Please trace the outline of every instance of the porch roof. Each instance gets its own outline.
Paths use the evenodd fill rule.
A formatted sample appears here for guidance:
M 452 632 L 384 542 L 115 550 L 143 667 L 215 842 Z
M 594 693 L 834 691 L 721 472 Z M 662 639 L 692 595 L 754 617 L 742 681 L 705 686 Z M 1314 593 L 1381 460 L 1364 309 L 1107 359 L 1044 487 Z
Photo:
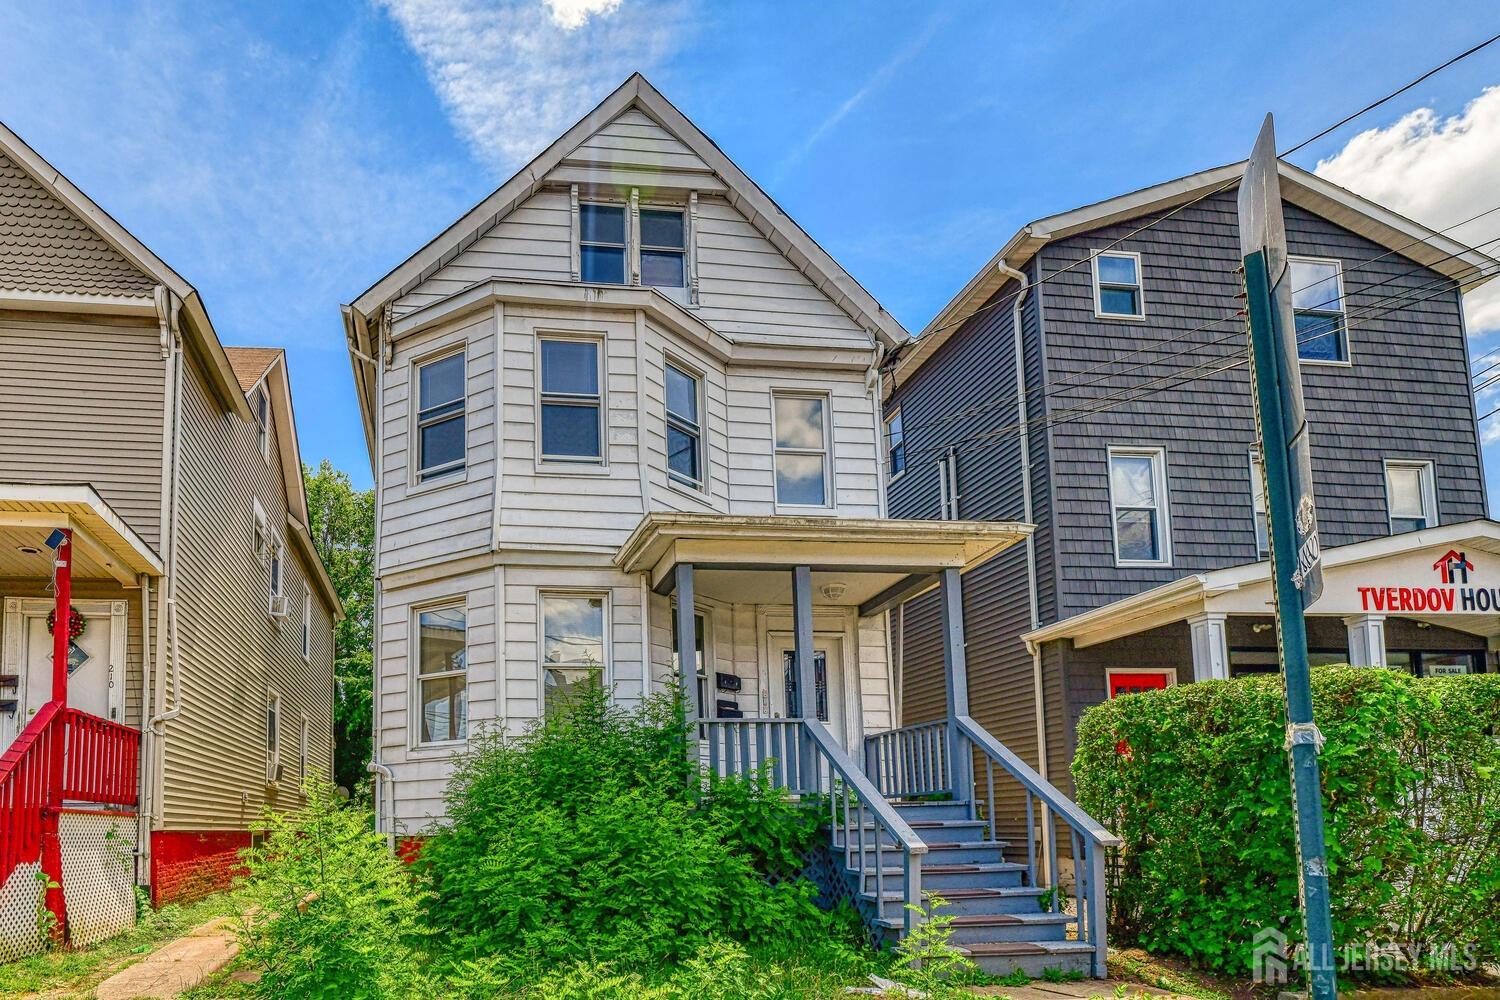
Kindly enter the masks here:
M 1445 592 L 1458 587 L 1443 580 L 1438 571 L 1448 552 L 1495 554 L 1498 559 L 1475 568 L 1471 562 L 1472 590 L 1500 588 L 1500 521 L 1477 519 L 1329 548 L 1323 551 L 1324 594 L 1308 613 L 1343 616 L 1390 614 L 1444 625 L 1477 635 L 1500 636 L 1500 611 L 1464 613 L 1461 601 L 1454 600 L 1454 610 L 1434 609 L 1413 610 L 1405 604 L 1400 592 Z M 1030 644 L 1070 638 L 1078 649 L 1181 621 L 1202 613 L 1273 615 L 1269 559 L 1191 575 L 1037 629 L 1021 637 Z
M 80 578 L 114 579 L 131 586 L 137 583 L 139 575 L 161 576 L 165 570 L 157 553 L 88 485 L 51 485 L 0 483 L 0 577 L 30 577 L 51 575 L 51 555 L 42 545 L 47 534 L 54 528 L 72 528 L 74 535 L 74 577 Z
M 945 521 L 764 515 L 653 513 L 644 517 L 615 555 L 614 562 L 625 573 L 649 573 L 651 587 L 661 594 L 672 590 L 674 566 L 692 563 L 696 571 L 789 571 L 795 566 L 808 566 L 817 573 L 868 576 L 875 592 L 867 594 L 855 589 L 847 603 L 860 603 L 862 613 L 872 614 L 926 590 L 943 569 L 967 570 L 1030 535 L 1033 525 L 1016 522 Z

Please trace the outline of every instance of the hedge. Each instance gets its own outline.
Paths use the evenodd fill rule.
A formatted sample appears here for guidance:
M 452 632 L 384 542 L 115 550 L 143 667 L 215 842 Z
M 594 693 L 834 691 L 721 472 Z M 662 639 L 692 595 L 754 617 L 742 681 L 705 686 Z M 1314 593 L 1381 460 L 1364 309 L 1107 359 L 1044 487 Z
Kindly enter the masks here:
M 1135 945 L 1231 974 L 1250 971 L 1252 938 L 1260 928 L 1277 927 L 1294 943 L 1302 939 L 1281 676 L 1268 675 L 1187 685 L 1119 698 L 1087 710 L 1080 723 L 1073 769 L 1081 806 L 1124 839 L 1109 873 L 1110 932 L 1114 943 Z M 1318 668 L 1312 674 L 1316 720 L 1326 740 L 1321 759 L 1336 948 L 1374 942 L 1414 949 L 1430 966 L 1500 958 L 1500 675 L 1479 675 L 1418 679 L 1397 671 L 1343 666 Z

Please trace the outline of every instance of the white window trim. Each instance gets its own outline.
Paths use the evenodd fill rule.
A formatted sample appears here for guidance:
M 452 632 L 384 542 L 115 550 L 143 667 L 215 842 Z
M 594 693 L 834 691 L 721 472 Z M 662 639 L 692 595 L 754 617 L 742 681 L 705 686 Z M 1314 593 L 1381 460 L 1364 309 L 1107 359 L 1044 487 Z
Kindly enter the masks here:
M 675 355 L 668 354 L 663 357 L 662 381 L 663 429 L 664 452 L 667 456 L 666 472 L 669 485 L 683 489 L 700 498 L 706 498 L 708 494 L 708 467 L 707 444 L 706 379 L 700 368 L 683 361 Z M 686 422 L 672 416 L 667 403 L 666 380 L 666 369 L 669 365 L 694 379 L 696 386 L 698 418 L 697 431 L 697 465 L 702 479 L 696 483 L 677 474 L 671 469 L 668 430 L 674 422 L 682 425 Z
M 422 742 L 421 687 L 423 680 L 440 679 L 461 674 L 465 677 L 465 688 L 467 692 L 469 676 L 468 661 L 470 616 L 466 596 L 443 598 L 410 606 L 408 625 L 408 648 L 409 708 L 410 718 L 408 747 L 414 751 L 444 751 L 467 746 L 467 738 Z M 420 671 L 421 649 L 420 615 L 425 612 L 445 610 L 452 608 L 463 608 L 465 620 L 464 638 L 465 658 L 465 669 L 445 671 L 424 675 Z M 471 719 L 466 715 L 465 733 L 469 732 Z
M 1433 461 L 1417 459 L 1383 459 L 1383 485 L 1387 510 L 1388 530 L 1391 535 L 1399 534 L 1394 529 L 1395 516 L 1393 511 L 1389 477 L 1392 469 L 1414 469 L 1419 471 L 1424 510 L 1427 514 L 1428 523 L 1423 530 L 1439 526 L 1441 522 L 1435 480 L 1435 467 Z
M 602 641 L 604 661 L 601 665 L 601 683 L 606 692 L 611 691 L 613 684 L 612 593 L 609 589 L 556 587 L 538 587 L 535 592 L 536 614 L 537 718 L 544 718 L 546 709 L 546 671 L 549 666 L 545 658 L 545 599 L 551 597 L 602 598 Z
M 829 393 L 796 388 L 771 388 L 771 431 L 772 459 L 771 474 L 774 505 L 778 512 L 785 510 L 802 513 L 833 512 L 837 506 L 837 500 L 832 457 L 832 401 Z M 794 398 L 817 399 L 822 401 L 823 447 L 820 452 L 814 449 L 782 448 L 777 445 L 778 435 L 776 424 L 776 402 L 777 398 Z M 825 501 L 822 505 L 785 503 L 780 499 L 776 481 L 776 457 L 782 453 L 801 455 L 822 454 Z
M 408 367 L 409 404 L 408 439 L 408 494 L 417 494 L 461 484 L 467 481 L 469 473 L 468 450 L 471 411 L 468 395 L 469 362 L 467 341 L 449 345 L 411 360 Z M 421 406 L 419 373 L 421 368 L 447 359 L 462 354 L 464 387 L 462 416 L 464 420 L 464 454 L 460 464 L 448 463 L 453 469 L 424 480 L 421 466 L 420 419 Z
M 252 404 L 252 411 L 258 439 L 257 443 L 263 459 L 269 464 L 271 451 L 270 441 L 272 434 L 272 410 L 270 398 L 265 382 L 263 380 L 255 389 L 255 400 Z
M 276 599 L 285 595 L 287 566 L 285 541 L 281 535 L 268 533 L 267 584 L 267 615 L 278 621 L 273 613 Z
M 578 278 L 579 282 L 606 287 L 627 287 L 633 285 L 632 274 L 638 274 L 638 263 L 634 263 L 636 251 L 632 222 L 631 205 L 629 201 L 598 198 L 580 198 L 578 202 L 577 224 L 573 236 L 573 248 L 579 261 Z M 585 242 L 582 238 L 581 219 L 581 209 L 591 206 L 596 207 L 618 208 L 622 210 L 624 237 L 622 267 L 622 279 L 620 283 L 610 282 L 585 281 L 582 277 L 582 252 Z M 587 245 L 613 248 L 620 245 L 590 241 Z
M 264 736 L 266 741 L 266 780 L 268 784 L 276 784 L 281 766 L 282 720 L 282 699 L 276 688 L 269 688 L 267 692 L 266 709 L 266 728 Z
M 1348 304 L 1343 279 L 1343 264 L 1342 259 L 1301 255 L 1288 255 L 1287 281 L 1292 281 L 1290 265 L 1295 262 L 1318 264 L 1332 264 L 1335 268 L 1335 279 L 1337 284 L 1342 320 L 1340 328 L 1345 358 L 1344 360 L 1327 360 L 1303 358 L 1300 354 L 1300 344 L 1298 355 L 1299 365 L 1312 365 L 1334 368 L 1348 368 L 1353 366 L 1353 356 L 1348 315 Z M 1297 291 L 1295 287 L 1290 292 Z
M 1144 275 L 1141 252 L 1111 249 L 1091 252 L 1092 282 L 1095 318 L 1102 320 L 1114 320 L 1136 322 L 1144 321 L 1147 317 L 1147 309 L 1144 291 Z M 1101 295 L 1101 284 L 1098 264 L 1100 257 L 1130 257 L 1135 261 L 1137 281 L 1135 285 L 1140 310 L 1139 314 L 1124 314 L 1104 312 L 1102 308 Z
M 548 330 L 535 330 L 533 341 L 535 364 L 533 404 L 534 408 L 534 444 L 535 466 L 540 473 L 575 475 L 606 475 L 609 471 L 609 454 L 610 450 L 608 416 L 607 358 L 608 338 L 604 333 Z M 543 377 L 542 342 L 549 341 L 577 341 L 593 343 L 596 347 L 600 456 L 594 459 L 584 458 L 548 457 L 543 452 Z
M 669 204 L 665 203 L 643 204 L 638 205 L 637 213 L 651 211 L 681 215 L 683 227 L 683 246 L 680 251 L 676 248 L 645 244 L 643 235 L 638 234 L 629 250 L 632 257 L 632 273 L 639 277 L 636 283 L 644 287 L 654 288 L 676 301 L 686 302 L 691 284 L 689 271 L 690 247 L 692 239 L 688 206 L 683 204 Z M 645 285 L 641 263 L 642 250 L 652 250 L 663 252 L 682 253 L 683 284 L 679 286 Z
M 1177 684 L 1177 674 L 1175 669 L 1154 667 L 1106 667 L 1105 700 L 1112 700 L 1114 696 L 1110 695 L 1112 678 L 1118 674 L 1158 674 L 1166 677 L 1166 685 L 1169 689 Z
M 1107 448 L 1106 472 L 1109 494 L 1109 518 L 1113 543 L 1113 552 L 1116 567 L 1168 567 L 1172 566 L 1173 548 L 1171 535 L 1166 450 L 1159 446 L 1140 446 L 1112 445 Z M 1114 496 L 1112 467 L 1115 456 L 1147 456 L 1152 457 L 1161 544 L 1161 558 L 1154 560 L 1130 560 L 1121 558 L 1116 513 L 1118 509 Z
M 252 497 L 252 552 L 258 562 L 263 566 L 267 566 L 270 547 L 270 538 L 268 521 L 266 513 L 258 498 Z
M 1265 516 L 1267 525 L 1267 543 L 1265 549 L 1260 546 L 1258 534 L 1255 538 L 1257 557 L 1262 560 L 1269 557 L 1270 534 L 1268 500 L 1263 489 L 1257 489 L 1264 483 L 1264 475 L 1258 447 L 1253 447 L 1248 450 L 1247 456 L 1251 497 L 1252 531 L 1255 532 L 1254 523 L 1258 516 Z M 1260 497 L 1262 510 L 1257 510 L 1256 501 L 1258 493 Z
M 713 613 L 712 608 L 695 601 L 694 608 L 694 616 L 702 616 L 704 623 L 704 652 L 705 688 L 710 701 L 716 701 L 717 688 L 714 652 Z M 667 630 L 669 638 L 675 628 L 677 607 L 675 595 L 669 603 L 669 612 L 672 616 Z M 716 705 L 700 705 L 700 718 L 716 718 Z M 675 645 L 668 652 L 668 662 L 677 652 Z M 677 678 L 675 674 L 671 682 L 676 683 Z
M 312 636 L 312 598 L 310 584 L 304 579 L 303 586 L 302 623 L 302 656 L 305 662 L 311 662 Z
M 887 478 L 887 486 L 893 483 L 906 474 L 908 464 L 908 459 L 905 449 L 905 436 L 904 421 L 901 408 L 897 407 L 885 419 L 883 424 L 884 456 Z M 891 427 L 899 419 L 902 423 L 903 467 L 898 471 L 893 471 L 891 458 L 893 450 L 891 443 Z

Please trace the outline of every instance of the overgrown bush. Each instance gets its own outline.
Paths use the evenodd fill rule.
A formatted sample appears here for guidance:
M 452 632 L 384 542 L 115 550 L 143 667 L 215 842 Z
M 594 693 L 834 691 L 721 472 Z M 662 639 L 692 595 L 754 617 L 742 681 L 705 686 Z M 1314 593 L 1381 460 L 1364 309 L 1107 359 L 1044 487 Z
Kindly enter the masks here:
M 816 834 L 818 821 L 767 782 L 713 782 L 704 795 L 696 767 L 686 759 L 686 727 L 675 701 L 657 698 L 635 712 L 612 706 L 604 693 L 587 694 L 517 738 L 479 736 L 449 785 L 448 824 L 426 841 L 421 863 L 436 889 L 429 917 L 460 957 L 498 961 L 500 974 L 580 962 L 606 963 L 613 976 L 686 961 L 717 942 L 796 949 L 827 932 L 828 920 L 814 905 L 815 887 L 793 876 L 802 852 Z
M 262 843 L 243 854 L 248 871 L 244 895 L 249 908 L 241 925 L 242 959 L 262 975 L 252 990 L 257 996 L 374 1000 L 440 995 L 425 987 L 423 906 L 427 893 L 420 878 L 389 852 L 384 838 L 371 832 L 368 812 L 343 805 L 328 786 L 308 786 L 309 804 L 300 816 L 269 814 L 264 822 Z
M 1292 802 L 1286 753 L 1282 678 L 1267 676 L 1181 686 L 1119 698 L 1088 710 L 1079 724 L 1074 771 L 1081 805 L 1126 842 L 1109 877 L 1112 940 L 1183 956 L 1217 970 L 1238 974 L 1250 968 L 1252 936 L 1263 927 L 1279 928 L 1293 942 L 1301 940 Z M 1418 948 L 1418 962 L 1432 966 L 1500 958 L 1500 675 L 1416 679 L 1392 670 L 1327 666 L 1313 671 L 1314 713 L 1326 741 L 1321 759 L 1336 945 L 1372 942 Z

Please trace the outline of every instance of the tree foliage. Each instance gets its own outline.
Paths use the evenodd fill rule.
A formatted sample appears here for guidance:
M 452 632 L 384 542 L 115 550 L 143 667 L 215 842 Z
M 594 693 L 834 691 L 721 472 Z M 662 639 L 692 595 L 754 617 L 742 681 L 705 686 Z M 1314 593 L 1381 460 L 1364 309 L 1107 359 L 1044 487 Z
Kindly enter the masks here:
M 1284 690 L 1281 676 L 1267 676 L 1187 685 L 1115 699 L 1084 713 L 1073 768 L 1081 805 L 1126 841 L 1110 875 L 1111 932 L 1117 942 L 1184 956 L 1224 972 L 1248 971 L 1254 934 L 1263 927 L 1278 928 L 1293 942 L 1301 940 L 1293 811 L 1285 749 Z M 1338 947 L 1396 944 L 1428 967 L 1495 959 L 1500 952 L 1500 743 L 1500 675 L 1417 678 L 1391 670 L 1326 666 L 1312 671 L 1316 720 L 1326 741 L 1321 760 L 1335 938 Z
M 325 458 L 316 471 L 304 467 L 312 539 L 344 607 L 345 616 L 336 629 L 334 725 L 335 749 L 334 782 L 356 792 L 368 785 L 366 766 L 371 757 L 372 669 L 374 585 L 373 574 L 374 490 L 355 490 L 347 473 L 337 470 Z

